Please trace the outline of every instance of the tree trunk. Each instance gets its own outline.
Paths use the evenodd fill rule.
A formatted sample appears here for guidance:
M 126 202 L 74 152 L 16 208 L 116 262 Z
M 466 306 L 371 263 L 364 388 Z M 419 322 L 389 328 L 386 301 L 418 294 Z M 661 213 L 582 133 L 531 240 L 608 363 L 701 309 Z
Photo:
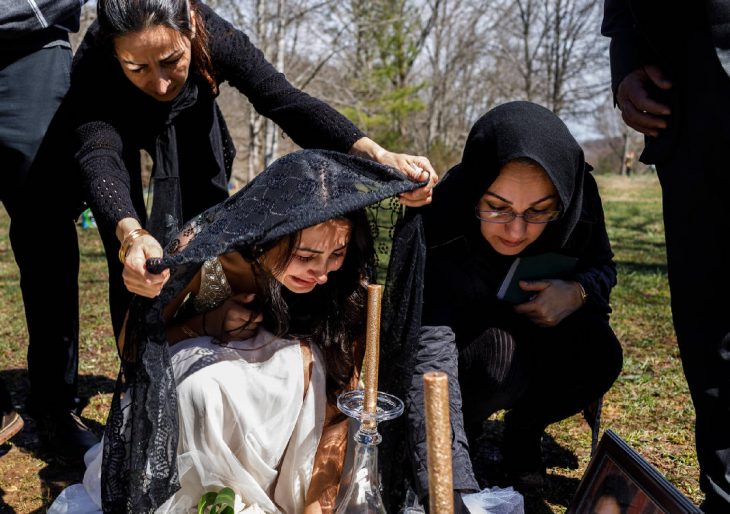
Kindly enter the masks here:
M 623 176 L 628 176 L 627 158 L 629 151 L 630 146 L 629 141 L 629 133 L 628 128 L 625 128 L 623 132 L 623 149 L 621 162 L 620 175 Z

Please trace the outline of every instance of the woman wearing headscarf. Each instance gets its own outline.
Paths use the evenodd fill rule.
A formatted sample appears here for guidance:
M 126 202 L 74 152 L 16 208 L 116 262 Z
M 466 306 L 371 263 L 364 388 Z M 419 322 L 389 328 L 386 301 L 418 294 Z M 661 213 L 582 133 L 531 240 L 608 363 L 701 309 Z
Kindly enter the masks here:
M 545 472 L 540 441 L 545 427 L 576 413 L 604 395 L 621 371 L 622 350 L 609 324 L 609 294 L 617 279 L 597 186 L 579 146 L 562 121 L 549 110 L 528 102 L 512 102 L 494 108 L 477 121 L 468 137 L 461 162 L 450 170 L 435 189 L 432 205 L 410 212 L 394 243 L 385 305 L 398 312 L 385 320 L 392 355 L 383 357 L 385 363 L 396 362 L 385 381 L 388 389 L 406 397 L 409 449 L 417 493 L 428 494 L 421 377 L 426 371 L 443 370 L 450 374 L 451 415 L 454 432 L 454 487 L 462 492 L 476 489 L 464 426 L 472 444 L 484 420 L 499 409 L 509 409 L 505 417 L 503 461 L 510 482 L 523 488 L 541 484 Z M 577 259 L 574 269 L 566 274 L 519 282 L 530 298 L 516 306 L 497 297 L 498 289 L 516 258 L 556 253 Z
M 333 152 L 305 150 L 278 159 L 238 193 L 189 222 L 167 247 L 165 257 L 147 263 L 153 272 L 170 269 L 170 279 L 157 299 L 134 298 L 120 345 L 122 366 L 102 446 L 89 451 L 84 483 L 65 490 L 49 512 L 82 514 L 102 512 L 171 513 L 195 511 L 202 494 L 230 486 L 247 512 L 287 513 L 332 512 L 347 445 L 347 420 L 336 408 L 336 395 L 357 386 L 365 322 L 366 286 L 374 270 L 374 244 L 364 207 L 422 186 L 389 168 L 361 158 Z
M 167 275 L 149 274 L 144 266 L 146 258 L 161 257 L 162 249 L 185 222 L 228 196 L 227 186 L 236 149 L 216 100 L 221 86 L 227 82 L 247 98 L 257 112 L 277 123 L 298 146 L 353 153 L 396 168 L 418 180 L 436 177 L 427 158 L 390 152 L 381 147 L 332 107 L 292 86 L 266 59 L 263 54 L 244 34 L 199 0 L 98 0 L 98 19 L 88 30 L 74 60 L 70 90 L 61 109 L 54 138 L 57 151 L 48 151 L 39 170 L 56 171 L 60 154 L 73 153 L 71 166 L 79 169 L 84 198 L 93 210 L 105 247 L 110 273 L 110 303 L 114 332 L 118 335 L 131 295 L 157 296 Z M 146 200 L 140 164 L 140 151 L 144 149 L 154 162 Z M 418 205 L 430 197 L 431 181 L 426 188 L 403 195 L 403 202 Z

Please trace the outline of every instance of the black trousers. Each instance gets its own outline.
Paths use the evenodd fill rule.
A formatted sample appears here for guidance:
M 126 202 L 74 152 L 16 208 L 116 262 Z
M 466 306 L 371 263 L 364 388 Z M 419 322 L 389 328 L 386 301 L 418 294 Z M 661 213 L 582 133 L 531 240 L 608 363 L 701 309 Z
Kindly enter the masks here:
M 524 317 L 512 313 L 503 317 L 473 341 L 461 346 L 459 353 L 459 375 L 465 424 L 471 428 L 476 428 L 490 415 L 501 409 L 509 409 L 510 427 L 525 433 L 535 434 L 537 442 L 546 426 L 575 414 L 600 397 L 609 389 L 621 371 L 622 363 L 621 347 L 605 316 L 583 308 L 567 317 L 555 327 L 545 328 L 538 327 Z
M 730 80 L 722 70 L 710 45 L 700 39 L 693 41 L 690 54 L 694 57 L 688 65 L 688 81 L 680 96 L 682 102 L 675 109 L 681 121 L 672 153 L 656 165 L 662 188 L 669 279 L 673 320 L 684 370 L 696 412 L 696 443 L 700 472 L 700 484 L 706 495 L 705 513 L 730 512 L 730 275 L 727 270 L 730 259 L 730 216 L 728 212 L 728 195 L 730 191 L 730 166 L 727 155 L 730 144 Z
M 450 419 L 453 436 L 452 445 L 453 484 L 455 489 L 466 491 L 478 491 L 471 461 L 466 427 L 479 425 L 491 414 L 501 409 L 511 409 L 511 424 L 518 430 L 535 433 L 538 440 L 546 426 L 578 412 L 605 393 L 619 375 L 622 365 L 622 350 L 605 316 L 581 309 L 553 328 L 539 328 L 524 317 L 507 311 L 493 327 L 486 329 L 480 337 L 457 348 L 451 328 L 426 326 L 421 329 L 415 367 L 405 404 L 408 427 L 408 445 L 417 493 L 423 498 L 428 492 L 427 452 L 422 376 L 429 371 L 441 371 L 447 374 L 449 382 Z
M 5 381 L 0 380 L 0 416 L 4 413 L 10 412 L 13 408 L 12 400 L 4 382 Z
M 51 47 L 20 55 L 1 54 L 0 59 L 0 171 L 0 197 L 11 218 L 9 235 L 15 258 L 20 270 L 20 282 L 29 334 L 28 367 L 31 385 L 31 399 L 35 402 L 56 407 L 72 406 L 77 388 L 78 346 L 78 282 L 79 253 L 74 218 L 67 207 L 64 174 L 70 170 L 50 169 L 46 180 L 39 180 L 37 175 L 30 176 L 31 166 L 48 127 L 69 85 L 71 50 L 64 47 Z

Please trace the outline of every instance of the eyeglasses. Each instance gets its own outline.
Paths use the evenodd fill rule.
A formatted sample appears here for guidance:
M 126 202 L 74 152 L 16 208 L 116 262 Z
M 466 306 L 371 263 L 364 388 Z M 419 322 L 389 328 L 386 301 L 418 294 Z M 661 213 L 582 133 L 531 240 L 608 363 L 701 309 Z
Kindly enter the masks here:
M 561 210 L 542 211 L 532 210 L 528 210 L 521 214 L 516 213 L 513 211 L 503 211 L 481 210 L 476 206 L 475 213 L 477 218 L 482 221 L 490 223 L 503 224 L 507 224 L 519 217 L 523 219 L 526 223 L 537 224 L 544 224 L 558 219 L 561 214 Z

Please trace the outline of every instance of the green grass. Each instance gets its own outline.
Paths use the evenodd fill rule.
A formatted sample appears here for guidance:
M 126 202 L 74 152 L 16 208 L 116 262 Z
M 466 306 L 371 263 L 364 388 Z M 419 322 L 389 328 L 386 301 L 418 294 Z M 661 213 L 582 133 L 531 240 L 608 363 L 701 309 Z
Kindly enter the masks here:
M 608 227 L 618 265 L 619 283 L 612 297 L 614 327 L 624 346 L 625 361 L 623 373 L 607 397 L 608 411 L 604 424 L 607 428 L 613 423 L 615 430 L 640 452 L 683 492 L 698 504 L 701 499 L 697 480 L 698 468 L 694 451 L 694 413 L 682 369 L 671 320 L 659 185 L 654 176 L 641 176 L 630 180 L 617 177 L 606 177 L 599 182 L 604 199 Z
M 624 346 L 625 361 L 623 373 L 604 400 L 603 427 L 613 429 L 655 466 L 688 497 L 698 503 L 701 499 L 697 480 L 698 468 L 694 454 L 693 411 L 679 360 L 670 317 L 659 187 L 654 176 L 622 177 L 602 176 L 598 179 L 619 272 L 619 283 L 612 295 L 613 326 Z M 95 230 L 79 230 L 82 255 L 80 284 L 82 308 L 81 322 L 80 393 L 93 397 L 91 403 L 83 415 L 100 434 L 110 402 L 110 393 L 118 367 L 107 308 L 106 271 L 102 248 Z M 44 512 L 44 506 L 66 483 L 80 480 L 79 470 L 68 469 L 43 452 L 33 422 L 28 420 L 26 429 L 2 449 L 5 453 L 0 459 L 0 513 Z M 548 485 L 542 497 L 528 497 L 528 512 L 564 512 L 589 460 L 590 432 L 582 418 L 576 416 L 549 428 L 547 441 Z M 7 236 L 8 219 L 4 211 L 0 212 L 0 373 L 12 386 L 16 403 L 22 404 L 27 393 L 27 378 L 24 370 L 27 337 L 16 268 Z M 49 308 L 57 301 L 65 301 L 49 293 Z M 53 249 L 49 249 L 49 265 L 52 265 Z
M 698 484 L 698 467 L 695 456 L 693 431 L 694 413 L 682 370 L 671 321 L 661 206 L 661 191 L 654 175 L 627 178 L 612 176 L 597 176 L 604 205 L 607 226 L 618 268 L 618 284 L 611 295 L 612 325 L 624 349 L 624 370 L 604 399 L 602 429 L 612 428 L 694 502 L 699 503 L 702 497 Z M 559 489 L 553 496 L 555 502 L 546 501 L 543 509 L 533 507 L 532 511 L 563 512 L 568 501 L 560 487 L 581 476 L 589 459 L 589 429 L 578 415 L 549 428 L 548 432 L 559 446 L 573 450 L 579 465 L 574 469 L 555 467 L 549 469 L 551 484 Z
M 92 399 L 83 416 L 100 436 L 111 400 L 111 392 L 118 369 L 118 363 L 107 305 L 106 263 L 97 230 L 79 230 L 81 261 L 79 283 L 81 308 L 80 325 L 79 393 Z M 70 481 L 78 481 L 81 477 L 79 470 L 70 469 L 44 451 L 39 439 L 35 424 L 31 418 L 24 416 L 26 423 L 25 429 L 0 451 L 0 513 L 16 513 L 45 512 L 44 506 Z M 7 235 L 9 220 L 4 209 L 0 208 L 0 320 L 0 373 L 13 393 L 14 402 L 22 409 L 28 390 L 26 367 L 27 334 L 20 290 L 18 272 Z M 67 299 L 54 297 L 52 290 L 48 292 L 48 308 Z M 48 248 L 48 265 L 53 266 L 53 248 Z M 44 227 L 39 225 L 39 238 Z

